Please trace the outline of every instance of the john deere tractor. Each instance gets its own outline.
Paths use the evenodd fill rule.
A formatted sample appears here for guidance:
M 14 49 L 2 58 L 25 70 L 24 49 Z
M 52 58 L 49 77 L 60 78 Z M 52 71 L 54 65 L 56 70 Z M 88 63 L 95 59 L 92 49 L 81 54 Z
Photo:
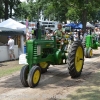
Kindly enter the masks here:
M 84 49 L 85 57 L 87 58 L 91 58 L 93 55 L 93 49 L 96 49 L 94 50 L 98 49 L 99 44 L 100 45 L 98 41 L 97 36 L 96 34 L 91 34 L 90 32 L 90 34 L 86 36 L 84 44 L 85 49 L 84 47 Z
M 59 50 L 59 44 L 55 36 L 53 36 L 53 40 L 46 40 L 42 38 L 41 37 L 41 29 L 39 28 L 38 27 L 36 36 L 37 35 L 36 39 L 30 40 L 29 39 L 26 43 L 26 56 L 28 65 L 23 66 L 22 70 L 21 68 L 20 76 L 21 82 L 24 87 L 28 87 L 28 86 L 32 88 L 38 85 L 38 84 L 40 80 L 41 74 L 47 72 L 48 69 L 50 65 L 61 65 L 66 64 L 66 68 L 68 63 L 68 68 L 70 76 L 73 78 L 79 77 L 81 74 L 83 68 L 84 60 L 84 50 L 82 45 L 80 41 L 73 42 L 70 49 L 69 53 L 62 48 L 67 45 L 66 43 L 66 39 L 63 45 L 61 50 Z

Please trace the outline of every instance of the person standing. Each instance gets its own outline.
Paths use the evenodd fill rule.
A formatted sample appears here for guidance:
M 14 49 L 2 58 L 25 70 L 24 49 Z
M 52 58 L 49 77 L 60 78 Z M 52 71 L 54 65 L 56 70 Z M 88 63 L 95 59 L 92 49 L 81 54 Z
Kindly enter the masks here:
M 8 41 L 9 53 L 10 59 L 11 61 L 13 57 L 15 61 L 14 47 L 14 41 L 11 37 L 10 35 L 8 38 L 9 39 Z
M 32 33 L 31 31 L 32 35 L 32 38 L 35 38 L 34 32 L 34 28 L 32 28 Z
M 74 34 L 74 41 L 78 41 L 78 33 L 76 31 Z
M 96 27 L 94 31 L 97 36 L 96 37 L 97 42 L 99 39 L 99 31 L 97 27 Z
M 81 29 L 80 31 L 80 40 L 82 43 L 83 39 L 83 33 Z
M 32 35 L 31 32 L 28 31 L 26 34 L 26 40 L 28 40 L 32 39 Z

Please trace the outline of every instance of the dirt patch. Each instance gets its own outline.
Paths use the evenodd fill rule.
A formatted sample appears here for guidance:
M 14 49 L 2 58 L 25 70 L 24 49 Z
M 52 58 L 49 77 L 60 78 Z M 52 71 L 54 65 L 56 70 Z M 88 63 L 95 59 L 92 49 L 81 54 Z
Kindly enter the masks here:
M 87 59 L 86 57 L 85 62 L 81 77 L 74 79 L 71 78 L 69 74 L 67 69 L 67 65 L 51 66 L 50 67 L 47 73 L 43 74 L 42 75 L 40 82 L 38 86 L 34 88 L 32 88 L 26 87 L 28 88 L 23 87 L 20 81 L 20 71 L 17 72 L 13 74 L 6 77 L 0 78 L 0 96 L 1 100 L 99 100 L 100 96 L 100 83 L 100 59 L 99 53 L 100 49 L 95 51 L 94 52 L 94 57 Z M 7 64 L 3 63 L 6 65 L 12 64 L 8 62 Z M 16 66 L 14 65 L 14 63 L 12 67 Z M 15 63 L 17 63 L 16 61 Z M 96 58 L 95 56 L 96 55 Z M 5 67 L 6 69 L 6 66 Z

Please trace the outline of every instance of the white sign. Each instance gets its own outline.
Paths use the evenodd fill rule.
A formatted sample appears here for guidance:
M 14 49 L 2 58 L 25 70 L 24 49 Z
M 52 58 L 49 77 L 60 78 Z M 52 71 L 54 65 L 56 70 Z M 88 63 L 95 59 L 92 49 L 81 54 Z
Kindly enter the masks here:
M 27 62 L 26 55 L 27 54 L 21 54 L 19 57 L 19 64 L 29 64 Z

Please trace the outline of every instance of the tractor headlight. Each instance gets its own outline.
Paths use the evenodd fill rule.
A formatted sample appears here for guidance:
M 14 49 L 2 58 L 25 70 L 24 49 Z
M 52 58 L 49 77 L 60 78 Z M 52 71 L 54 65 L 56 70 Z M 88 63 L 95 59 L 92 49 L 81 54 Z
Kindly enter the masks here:
M 37 45 L 37 55 L 41 55 L 41 46 L 39 45 Z

